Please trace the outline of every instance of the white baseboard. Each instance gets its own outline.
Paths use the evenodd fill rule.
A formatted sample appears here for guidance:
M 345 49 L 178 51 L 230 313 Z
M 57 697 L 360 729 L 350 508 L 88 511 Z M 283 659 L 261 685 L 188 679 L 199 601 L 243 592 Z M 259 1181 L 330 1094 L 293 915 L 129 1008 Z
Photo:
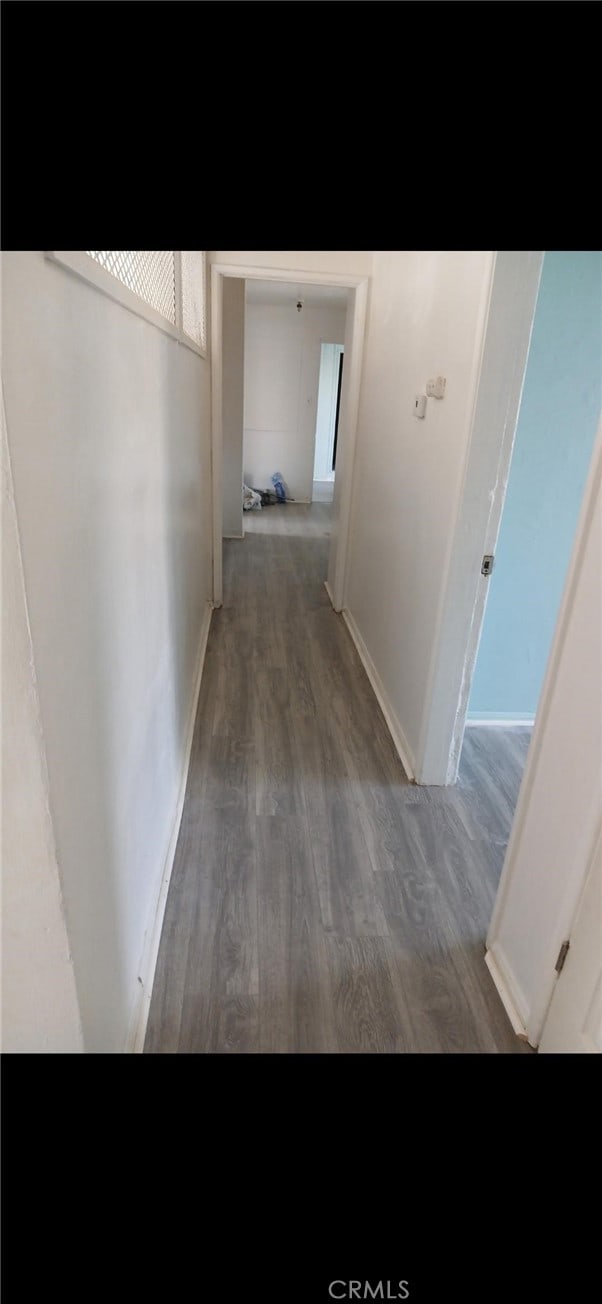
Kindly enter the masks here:
M 466 720 L 466 727 L 499 727 L 534 726 L 535 718 L 533 715 L 499 715 L 488 717 L 487 715 L 477 716 L 472 717 L 468 716 Z
M 510 986 L 502 971 L 498 961 L 490 949 L 486 949 L 485 962 L 490 972 L 515 1034 L 522 1040 L 528 1041 L 527 1030 L 510 990 Z
M 222 537 L 223 539 L 234 540 L 240 540 L 244 539 L 244 534 L 223 534 Z
M 334 479 L 329 481 L 313 481 L 312 502 L 321 503 L 332 503 L 334 496 Z
M 164 916 L 183 810 L 201 682 L 213 607 L 208 602 L 202 624 L 192 699 L 185 741 L 184 762 L 171 836 L 164 866 L 152 928 L 147 933 L 141 962 L 139 990 L 124 1053 L 142 1053 L 145 1037 Z
M 411 749 L 408 744 L 402 728 L 389 699 L 379 674 L 353 617 L 347 608 L 341 612 L 349 631 L 380 706 L 397 752 L 408 777 L 412 783 L 415 779 L 415 763 Z M 326 586 L 328 591 L 332 601 L 330 591 Z

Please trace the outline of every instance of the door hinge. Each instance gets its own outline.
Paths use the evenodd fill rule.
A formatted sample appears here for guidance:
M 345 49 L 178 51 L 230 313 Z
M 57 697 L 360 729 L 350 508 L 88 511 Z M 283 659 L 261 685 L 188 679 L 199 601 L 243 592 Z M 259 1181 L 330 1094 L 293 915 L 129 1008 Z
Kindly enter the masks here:
M 490 576 L 492 572 L 494 564 L 494 555 L 487 554 L 483 556 L 481 568 L 481 574 L 486 577 Z
M 555 971 L 560 974 L 564 966 L 570 945 L 570 941 L 566 940 L 561 945 L 555 967 Z

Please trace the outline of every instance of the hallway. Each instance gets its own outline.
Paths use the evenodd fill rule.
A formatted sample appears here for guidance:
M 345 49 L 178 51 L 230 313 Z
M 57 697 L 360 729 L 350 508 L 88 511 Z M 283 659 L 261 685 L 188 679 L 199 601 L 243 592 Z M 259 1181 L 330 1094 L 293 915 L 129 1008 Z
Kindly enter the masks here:
M 165 915 L 145 1044 L 145 1053 L 408 1053 L 529 1053 L 529 1048 L 515 1037 L 484 962 L 484 945 L 531 730 L 467 730 L 459 782 L 455 788 L 420 788 L 408 783 L 369 683 L 342 618 L 332 611 L 325 589 L 331 507 L 288 505 L 245 516 L 246 539 L 224 542 L 224 607 L 213 614 L 199 703 L 185 805 Z

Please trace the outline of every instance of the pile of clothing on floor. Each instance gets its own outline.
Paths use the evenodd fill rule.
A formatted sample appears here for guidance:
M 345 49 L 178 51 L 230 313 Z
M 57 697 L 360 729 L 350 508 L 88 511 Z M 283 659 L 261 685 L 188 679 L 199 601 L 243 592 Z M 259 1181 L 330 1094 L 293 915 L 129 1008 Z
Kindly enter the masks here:
M 280 471 L 271 476 L 273 489 L 254 489 L 243 483 L 243 511 L 259 510 L 263 507 L 294 500 L 290 498 L 284 481 Z
M 243 511 L 260 510 L 262 507 L 261 493 L 251 488 L 243 483 Z

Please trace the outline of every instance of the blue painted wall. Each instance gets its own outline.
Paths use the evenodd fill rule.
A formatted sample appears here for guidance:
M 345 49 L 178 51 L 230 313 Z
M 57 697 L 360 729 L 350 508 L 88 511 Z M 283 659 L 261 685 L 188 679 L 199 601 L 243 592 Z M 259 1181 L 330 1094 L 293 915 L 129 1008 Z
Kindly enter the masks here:
M 555 627 L 602 404 L 602 253 L 582 251 L 548 251 L 545 255 L 518 426 L 496 556 L 469 705 L 469 717 L 518 717 L 535 714 Z

